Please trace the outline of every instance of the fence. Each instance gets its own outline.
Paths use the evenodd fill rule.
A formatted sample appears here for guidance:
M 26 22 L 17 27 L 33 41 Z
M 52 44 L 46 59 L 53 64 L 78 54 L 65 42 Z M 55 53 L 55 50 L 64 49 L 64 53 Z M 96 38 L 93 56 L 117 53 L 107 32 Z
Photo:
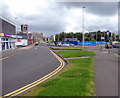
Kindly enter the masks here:
M 94 45 L 98 44 L 96 45 L 104 44 L 108 44 L 110 42 L 101 41 L 103 42 L 99 41 L 84 41 L 84 45 Z M 58 43 L 61 42 L 62 44 L 66 44 L 64 43 L 68 44 L 81 45 L 83 45 L 83 41 L 54 41 L 54 43 Z

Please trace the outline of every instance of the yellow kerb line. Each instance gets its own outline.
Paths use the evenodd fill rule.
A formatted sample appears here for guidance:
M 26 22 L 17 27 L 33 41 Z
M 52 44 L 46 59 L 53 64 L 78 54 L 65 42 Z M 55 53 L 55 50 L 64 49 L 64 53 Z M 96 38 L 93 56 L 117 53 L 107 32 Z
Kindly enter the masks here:
M 8 56 L 6 57 L 0 59 L 0 60 L 4 60 L 4 59 L 8 58 Z
M 64 66 L 64 64 L 59 70 L 48 77 L 41 81 L 36 84 L 29 87 L 11 96 L 15 96 L 33 87 L 34 87 L 48 79 L 60 71 Z
M 27 88 L 27 87 L 32 85 L 40 81 L 50 75 L 55 71 L 59 69 L 61 66 L 61 64 L 57 69 L 45 76 L 34 82 L 23 87 L 10 93 L 4 96 L 8 96 L 13 94 L 23 89 Z
M 119 57 L 120 57 L 118 54 L 114 54 Z
M 31 88 L 41 83 L 41 82 L 45 81 L 47 79 L 57 73 L 57 72 L 60 71 L 64 66 L 62 66 L 62 62 L 63 62 L 63 64 L 65 65 L 65 64 L 60 57 L 59 57 L 52 51 L 49 49 L 53 54 L 60 62 L 61 63 L 60 66 L 52 72 L 47 75 L 34 82 L 29 84 L 17 90 L 16 90 L 3 96 L 10 96 L 11 95 L 14 96 L 14 95 L 18 95 L 18 93 L 20 94 L 21 92 L 24 92 L 26 90 L 30 88 Z M 35 84 L 36 82 L 37 84 Z M 30 87 L 28 87 L 29 85 Z M 19 93 L 18 91 L 20 91 Z M 16 94 L 14 94 L 15 92 Z M 49 77 L 46 76 L 49 76 Z M 11 94 L 14 94 L 14 95 Z M 62 62 L 61 62 L 62 61 Z M 62 67 L 61 67 L 62 66 Z M 61 67 L 61 68 L 60 67 Z M 60 68 L 60 69 L 59 68 Z M 58 69 L 59 69 L 59 70 Z M 57 70 L 58 70 L 58 71 Z M 56 72 L 55 71 L 56 71 Z M 54 73 L 55 72 L 55 73 Z M 46 78 L 47 77 L 47 78 Z M 45 78 L 45 79 L 44 78 Z M 42 79 L 43 79 L 43 80 Z M 42 80 L 42 81 L 41 80 Z M 37 82 L 38 82 L 38 83 Z M 28 88 L 27 88 L 28 87 Z M 26 88 L 26 89 L 25 89 Z M 22 90 L 23 89 L 23 90 Z M 22 90 L 22 91 L 21 91 Z M 18 92 L 18 93 L 17 93 Z

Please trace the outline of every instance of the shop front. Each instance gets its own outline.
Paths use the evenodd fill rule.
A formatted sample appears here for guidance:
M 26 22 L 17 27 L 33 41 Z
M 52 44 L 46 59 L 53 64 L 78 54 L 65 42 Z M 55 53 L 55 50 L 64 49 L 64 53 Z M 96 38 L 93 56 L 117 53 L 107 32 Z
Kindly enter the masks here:
M 0 33 L 0 51 L 8 50 L 11 49 L 15 49 L 16 48 L 15 44 L 16 40 L 16 35 L 13 35 L 4 33 Z M 21 36 L 17 36 L 17 38 L 23 38 Z

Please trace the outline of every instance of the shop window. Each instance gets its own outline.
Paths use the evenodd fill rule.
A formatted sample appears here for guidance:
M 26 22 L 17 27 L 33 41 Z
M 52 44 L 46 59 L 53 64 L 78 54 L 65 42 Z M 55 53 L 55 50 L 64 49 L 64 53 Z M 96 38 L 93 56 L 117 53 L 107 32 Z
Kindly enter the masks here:
M 3 41 L 5 41 L 5 38 L 0 39 Z
M 9 49 L 8 42 L 6 42 L 6 48 Z
M 9 42 L 10 46 L 10 50 L 12 47 L 11 43 L 12 44 L 13 43 Z
M 5 42 L 2 42 L 2 50 L 5 50 Z

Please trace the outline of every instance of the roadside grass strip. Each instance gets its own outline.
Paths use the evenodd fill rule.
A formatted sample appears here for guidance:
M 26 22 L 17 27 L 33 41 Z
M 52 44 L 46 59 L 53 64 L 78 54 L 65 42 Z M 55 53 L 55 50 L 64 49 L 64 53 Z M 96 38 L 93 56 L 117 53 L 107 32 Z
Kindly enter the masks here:
M 79 59 L 71 59 L 67 60 L 68 62 L 68 64 L 66 68 L 59 74 L 53 77 L 49 80 L 39 85 L 31 91 L 23 95 L 24 96 L 55 96 L 92 96 L 96 95 L 94 93 L 95 88 L 94 87 L 94 82 L 93 77 L 94 73 L 93 70 L 93 66 L 94 58 L 81 58 Z M 58 54 L 63 55 L 61 56 L 66 57 L 66 52 L 68 51 L 64 52 L 63 51 Z M 89 56 L 90 54 L 91 53 L 91 56 L 92 56 L 96 55 L 92 52 L 90 52 L 89 53 L 87 56 Z M 81 51 L 83 52 L 81 55 L 80 53 L 82 52 L 79 52 L 79 56 L 83 56 L 84 55 L 82 54 L 87 51 Z M 70 54 L 73 55 L 73 52 Z
M 56 69 L 47 75 L 41 78 L 36 81 L 25 86 L 14 91 L 3 96 L 3 97 L 7 97 L 10 96 L 8 97 L 13 96 L 17 96 L 22 93 L 32 88 L 45 81 L 55 75 L 60 71 L 62 70 L 65 65 L 64 61 L 52 51 L 50 50 L 53 54 L 60 62 L 60 66 Z
M 56 53 L 57 53 L 64 58 L 76 57 L 80 57 L 91 56 L 95 56 L 95 53 L 91 51 L 56 51 Z

